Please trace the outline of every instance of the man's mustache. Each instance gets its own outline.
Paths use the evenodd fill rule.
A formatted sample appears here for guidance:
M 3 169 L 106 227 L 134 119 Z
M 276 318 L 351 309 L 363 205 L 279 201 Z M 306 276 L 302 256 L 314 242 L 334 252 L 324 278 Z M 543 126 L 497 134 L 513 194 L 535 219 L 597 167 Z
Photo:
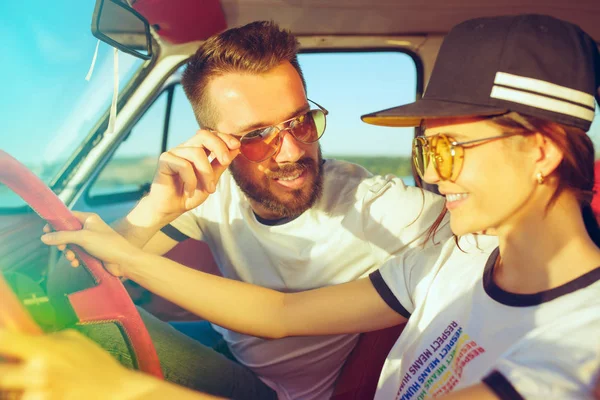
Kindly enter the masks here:
M 269 179 L 278 179 L 301 174 L 305 171 L 315 170 L 315 160 L 307 157 L 299 160 L 296 162 L 283 164 L 279 166 L 275 169 L 271 169 L 265 172 Z

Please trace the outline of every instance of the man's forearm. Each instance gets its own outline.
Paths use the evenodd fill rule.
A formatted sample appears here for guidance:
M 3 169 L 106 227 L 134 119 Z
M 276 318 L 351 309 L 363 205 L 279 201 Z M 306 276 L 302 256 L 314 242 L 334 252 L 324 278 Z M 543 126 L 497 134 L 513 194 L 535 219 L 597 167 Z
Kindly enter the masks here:
M 153 236 L 165 226 L 177 218 L 177 214 L 168 216 L 157 214 L 154 210 L 151 203 L 149 202 L 148 197 L 143 197 L 140 201 L 129 213 L 127 216 L 113 223 L 112 227 L 120 234 L 136 247 L 143 248 Z

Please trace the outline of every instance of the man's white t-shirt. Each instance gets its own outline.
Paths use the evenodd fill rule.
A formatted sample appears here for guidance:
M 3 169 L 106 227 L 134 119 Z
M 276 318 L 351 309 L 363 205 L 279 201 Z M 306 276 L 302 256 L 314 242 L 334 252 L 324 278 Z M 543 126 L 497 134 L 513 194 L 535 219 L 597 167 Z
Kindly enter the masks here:
M 374 176 L 360 166 L 343 161 L 327 160 L 323 166 L 324 179 L 322 196 L 313 207 L 298 217 L 284 224 L 271 226 L 259 222 L 246 198 L 237 186 L 227 170 L 220 179 L 216 190 L 204 204 L 175 220 L 171 225 L 186 236 L 207 242 L 223 276 L 285 292 L 295 292 L 352 281 L 367 275 L 392 257 L 410 248 L 422 248 L 426 233 L 444 208 L 441 197 L 414 187 L 407 187 L 399 178 L 391 176 Z M 335 335 L 312 337 L 292 337 L 275 340 L 267 340 L 238 333 L 215 326 L 227 342 L 234 356 L 243 364 L 251 368 L 263 381 L 276 390 L 280 399 L 326 399 L 331 395 L 335 381 L 346 358 L 356 343 L 357 335 Z M 437 242 L 444 241 L 451 233 L 446 225 L 433 239 Z
M 592 399 L 593 388 L 600 372 L 600 267 L 562 286 L 540 293 L 528 295 L 508 293 L 493 283 L 492 274 L 498 253 L 496 237 L 468 235 L 460 239 L 460 247 L 450 238 L 441 251 L 429 249 L 416 254 L 409 252 L 392 260 L 370 276 L 378 292 L 393 309 L 410 318 L 402 334 L 388 355 L 379 380 L 376 399 L 417 399 L 430 398 L 483 382 L 502 399 Z

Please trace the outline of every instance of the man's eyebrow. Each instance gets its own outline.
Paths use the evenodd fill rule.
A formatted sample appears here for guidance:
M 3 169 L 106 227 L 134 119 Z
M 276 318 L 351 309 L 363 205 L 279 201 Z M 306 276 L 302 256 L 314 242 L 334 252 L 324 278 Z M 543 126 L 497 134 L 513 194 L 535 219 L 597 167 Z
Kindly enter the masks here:
M 235 136 L 240 136 L 246 133 L 259 128 L 264 128 L 270 126 L 276 125 L 281 122 L 291 119 L 297 116 L 303 112 L 309 111 L 309 105 L 307 103 L 292 112 L 286 117 L 281 121 L 274 124 L 270 122 L 259 122 L 252 124 L 240 127 L 236 131 Z

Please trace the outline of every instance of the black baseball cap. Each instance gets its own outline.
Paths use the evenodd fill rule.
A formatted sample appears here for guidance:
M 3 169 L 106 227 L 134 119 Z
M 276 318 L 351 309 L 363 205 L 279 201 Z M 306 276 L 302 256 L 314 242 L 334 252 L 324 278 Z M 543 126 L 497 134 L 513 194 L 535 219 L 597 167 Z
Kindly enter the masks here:
M 363 115 L 362 121 L 375 125 L 408 127 L 420 125 L 423 119 L 462 117 L 493 116 L 513 111 L 588 130 L 594 117 L 595 106 L 594 98 L 599 99 L 600 73 L 600 57 L 596 42 L 577 25 L 548 16 L 530 14 L 524 15 L 479 18 L 466 21 L 454 27 L 446 36 L 440 49 L 426 92 L 422 98 L 413 103 Z

